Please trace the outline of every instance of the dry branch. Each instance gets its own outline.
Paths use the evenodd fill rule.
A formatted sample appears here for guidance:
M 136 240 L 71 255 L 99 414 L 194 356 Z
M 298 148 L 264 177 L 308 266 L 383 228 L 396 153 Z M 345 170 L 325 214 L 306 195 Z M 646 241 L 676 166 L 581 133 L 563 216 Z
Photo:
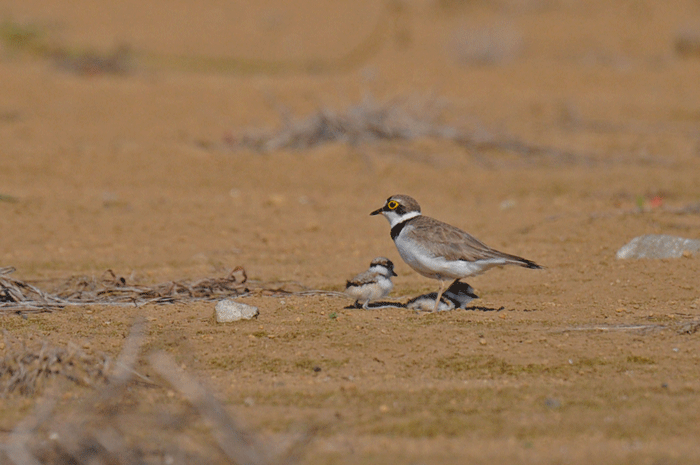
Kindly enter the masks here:
M 631 324 L 609 325 L 597 325 L 587 326 L 571 327 L 550 331 L 554 333 L 579 332 L 611 332 L 618 331 L 622 332 L 627 331 L 638 331 L 642 332 L 668 329 L 666 325 L 652 323 L 650 324 Z
M 382 102 L 368 96 L 359 103 L 348 107 L 345 111 L 337 111 L 327 108 L 322 108 L 306 118 L 294 118 L 286 111 L 280 111 L 282 124 L 279 128 L 271 130 L 250 130 L 226 136 L 223 141 L 233 150 L 246 149 L 261 152 L 266 152 L 285 149 L 305 150 L 327 143 L 343 143 L 353 146 L 384 141 L 412 141 L 424 138 L 450 141 L 470 151 L 478 152 L 499 150 L 532 157 L 536 156 L 545 157 L 561 162 L 588 161 L 593 159 L 593 155 L 576 153 L 551 147 L 530 144 L 516 139 L 481 134 L 477 135 L 441 122 L 444 106 L 435 100 L 400 99 L 396 98 Z
M 666 325 L 657 323 L 635 324 L 605 325 L 599 325 L 571 327 L 550 331 L 555 333 L 578 332 L 615 332 L 634 331 L 643 333 L 673 329 L 679 334 L 686 335 L 690 335 L 694 334 L 700 330 L 700 320 L 694 319 L 695 320 Z
M 260 451 L 250 440 L 236 423 L 225 411 L 222 405 L 198 383 L 184 372 L 180 372 L 174 360 L 162 352 L 149 356 L 149 361 L 159 374 L 180 391 L 187 401 L 197 409 L 202 417 L 207 418 L 219 446 L 233 463 L 244 465 L 258 465 L 267 463 Z
M 36 308 L 44 308 L 61 307 L 66 305 L 65 301 L 58 297 L 50 295 L 31 285 L 26 283 L 9 277 L 10 274 L 15 271 L 15 267 L 4 267 L 0 269 L 0 308 L 6 307 L 23 308 L 29 309 Z
M 350 106 L 345 112 L 339 112 L 325 107 L 304 119 L 294 119 L 286 112 L 282 112 L 282 127 L 276 130 L 253 130 L 237 135 L 229 135 L 224 141 L 233 149 L 248 149 L 264 152 L 285 149 L 305 150 L 324 143 L 341 142 L 354 145 L 382 140 L 412 140 L 424 137 L 451 139 L 459 135 L 454 128 L 437 123 L 441 110 L 431 102 L 408 102 L 396 100 L 378 102 L 370 97 L 365 97 L 359 104 Z
M 81 350 L 73 343 L 64 348 L 51 345 L 46 342 L 39 345 L 27 346 L 25 342 L 13 341 L 7 332 L 2 332 L 5 346 L 5 354 L 0 361 L 0 396 L 5 396 L 11 393 L 16 392 L 25 396 L 32 396 L 47 380 L 60 377 L 82 386 L 93 386 L 97 383 L 106 381 L 110 362 L 109 358 L 104 355 L 89 355 Z
M 107 385 L 81 401 L 71 410 L 53 409 L 64 396 L 55 388 L 38 401 L 36 408 L 15 426 L 4 444 L 0 442 L 0 463 L 11 465 L 82 465 L 105 464 L 115 465 L 178 464 L 196 463 L 208 465 L 261 464 L 293 464 L 302 456 L 307 447 L 312 433 L 305 434 L 287 448 L 271 440 L 262 441 L 256 434 L 242 429 L 213 394 L 193 377 L 181 371 L 172 358 L 164 354 L 149 356 L 150 365 L 163 379 L 163 385 L 152 384 L 154 394 L 162 394 L 166 386 L 179 393 L 185 402 L 176 405 L 171 402 L 154 405 L 151 397 L 135 391 L 132 384 L 134 371 L 143 340 L 144 322 L 140 320 L 134 324 L 115 365 L 116 369 L 110 372 Z M 208 433 L 199 427 L 202 421 L 209 425 Z
M 688 335 L 695 334 L 700 328 L 700 320 L 695 319 L 691 321 L 680 324 L 677 330 L 678 334 L 684 334 Z
M 47 311 L 73 305 L 123 305 L 166 304 L 199 301 L 209 301 L 255 293 L 276 296 L 280 295 L 318 293 L 331 293 L 327 291 L 311 290 L 297 282 L 290 282 L 265 283 L 248 280 L 245 270 L 240 266 L 233 269 L 226 277 L 204 279 L 196 281 L 173 281 L 152 285 L 133 284 L 128 282 L 126 278 L 116 275 L 112 270 L 108 270 L 99 278 L 73 277 L 58 285 L 55 292 L 49 293 L 25 282 L 11 278 L 10 274 L 16 269 L 12 267 L 0 268 L 0 312 L 19 312 L 26 313 Z

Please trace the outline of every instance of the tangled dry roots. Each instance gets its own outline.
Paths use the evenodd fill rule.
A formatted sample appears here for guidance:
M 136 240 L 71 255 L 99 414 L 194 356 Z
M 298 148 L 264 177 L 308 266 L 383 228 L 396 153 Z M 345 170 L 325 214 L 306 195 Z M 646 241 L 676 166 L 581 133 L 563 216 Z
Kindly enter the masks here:
M 295 435 L 264 439 L 259 435 L 245 430 L 207 388 L 181 369 L 170 355 L 163 353 L 150 354 L 139 366 L 148 366 L 156 374 L 152 379 L 135 371 L 142 345 L 145 323 L 142 318 L 134 324 L 119 356 L 113 361 L 103 355 L 89 356 L 73 345 L 63 349 L 45 342 L 29 348 L 24 343 L 10 342 L 0 369 L 0 387 L 6 396 L 44 394 L 38 398 L 34 410 L 19 422 L 0 445 L 0 463 L 11 465 L 83 465 L 218 464 L 267 465 L 296 463 L 306 450 L 314 431 L 310 429 Z M 69 392 L 59 392 L 60 384 L 44 382 L 57 377 L 94 388 L 93 395 L 81 396 L 74 402 L 65 403 Z M 168 398 L 168 402 L 153 402 L 162 397 Z
M 11 393 L 17 393 L 23 396 L 34 396 L 47 381 L 56 378 L 62 378 L 82 386 L 94 386 L 107 381 L 107 373 L 110 368 L 110 358 L 103 354 L 90 355 L 81 350 L 76 344 L 69 344 L 65 347 L 60 347 L 44 342 L 29 345 L 24 341 L 13 341 L 6 331 L 3 335 L 5 350 L 4 356 L 0 360 L 0 396 L 6 396 Z

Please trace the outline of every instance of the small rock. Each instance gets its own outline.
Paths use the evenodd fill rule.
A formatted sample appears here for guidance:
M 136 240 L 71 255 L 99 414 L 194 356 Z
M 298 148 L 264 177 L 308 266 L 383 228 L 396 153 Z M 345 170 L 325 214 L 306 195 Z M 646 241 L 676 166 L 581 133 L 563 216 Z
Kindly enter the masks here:
M 215 318 L 218 323 L 223 323 L 236 321 L 244 319 L 250 319 L 255 318 L 259 315 L 259 311 L 257 307 L 237 302 L 231 298 L 217 302 L 215 309 Z
M 661 258 L 678 258 L 695 252 L 700 251 L 700 240 L 689 239 L 667 235 L 643 235 L 635 238 L 618 250 L 616 256 L 618 259 Z
M 544 403 L 546 407 L 550 408 L 551 409 L 556 409 L 560 408 L 562 404 L 560 400 L 556 398 L 546 398 Z
M 509 200 L 504 200 L 499 206 L 500 210 L 508 210 L 513 208 L 516 206 L 516 202 L 511 199 L 507 199 Z
M 680 328 L 676 331 L 680 334 L 693 334 L 697 332 L 700 327 L 700 321 L 692 321 L 684 324 L 680 326 Z M 679 350 L 676 348 L 672 349 L 677 352 Z

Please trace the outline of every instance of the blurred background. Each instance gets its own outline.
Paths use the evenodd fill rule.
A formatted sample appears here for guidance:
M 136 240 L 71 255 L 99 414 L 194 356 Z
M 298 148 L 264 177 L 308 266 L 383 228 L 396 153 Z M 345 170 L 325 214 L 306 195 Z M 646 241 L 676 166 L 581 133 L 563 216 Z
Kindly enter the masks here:
M 115 418 L 155 463 L 223 463 L 196 459 L 219 452 L 202 417 L 181 415 L 190 383 L 166 381 L 177 372 L 169 363 L 137 359 L 139 336 L 128 337 L 136 316 L 145 317 L 142 352 L 167 351 L 181 368 L 211 386 L 193 405 L 216 398 L 256 430 L 284 440 L 262 442 L 265 452 L 291 442 L 296 425 L 316 431 L 310 463 L 698 463 L 698 263 L 697 254 L 665 260 L 618 260 L 615 253 L 633 238 L 656 233 L 700 240 L 700 0 L 389 0 L 385 1 L 1 0 L 0 5 L 0 272 L 48 291 L 58 282 L 82 295 L 89 281 L 130 289 L 135 283 L 192 282 L 225 276 L 237 265 L 266 288 L 321 289 L 282 297 L 256 292 L 240 299 L 259 308 L 259 319 L 220 326 L 212 321 L 214 302 L 182 302 L 169 305 L 69 307 L 56 312 L 1 316 L 0 362 L 19 372 L 76 378 L 77 353 L 129 353 L 136 377 L 109 406 L 101 396 L 95 409 L 82 386 L 57 394 L 57 412 L 76 410 L 109 422 L 98 429 L 81 419 L 71 431 L 39 410 L 32 421 L 33 399 L 0 398 L 0 441 L 20 443 L 43 421 L 48 448 L 83 445 L 91 461 L 97 444 L 72 437 L 114 438 Z M 350 299 L 333 294 L 379 255 L 393 260 L 397 274 L 391 297 L 399 301 L 437 290 L 437 283 L 414 272 L 400 259 L 383 218 L 369 215 L 395 193 L 416 197 L 426 214 L 462 228 L 494 248 L 531 259 L 547 269 L 535 271 L 512 267 L 468 279 L 480 297 L 470 309 L 426 315 L 400 309 L 347 310 Z M 37 343 L 36 372 L 24 368 L 26 341 Z M 101 377 L 108 357 L 80 358 Z M 43 361 L 64 361 L 54 372 Z
M 515 245 L 521 255 L 535 250 L 549 261 L 565 260 L 565 251 L 546 245 L 552 230 L 531 231 L 546 218 L 579 211 L 683 205 L 697 200 L 700 105 L 700 4 L 695 1 L 527 1 L 391 0 L 384 2 L 263 1 L 259 2 L 124 1 L 115 2 L 4 1 L 0 8 L 0 231 L 0 259 L 30 276 L 100 271 L 111 266 L 157 276 L 208 273 L 245 262 L 259 277 L 296 279 L 330 287 L 381 254 L 397 259 L 383 222 L 366 214 L 400 191 L 418 198 L 426 212 L 456 224 L 481 237 L 495 237 L 493 246 Z M 567 225 L 559 235 L 564 242 L 578 226 Z

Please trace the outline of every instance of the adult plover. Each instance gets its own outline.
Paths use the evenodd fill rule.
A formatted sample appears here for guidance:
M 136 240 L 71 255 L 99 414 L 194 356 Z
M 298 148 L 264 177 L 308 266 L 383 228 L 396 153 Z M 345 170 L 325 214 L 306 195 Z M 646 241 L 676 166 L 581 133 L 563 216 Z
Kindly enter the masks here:
M 469 284 L 455 281 L 443 294 L 438 305 L 437 311 L 448 311 L 458 308 L 465 309 L 467 304 L 478 297 L 474 292 L 474 290 Z M 416 297 L 410 300 L 406 303 L 406 307 L 413 310 L 422 311 L 434 311 L 437 294 L 438 293 L 434 292 Z
M 395 195 L 388 198 L 384 206 L 370 213 L 370 215 L 384 214 L 391 226 L 391 236 L 403 260 L 416 271 L 424 276 L 441 281 L 433 311 L 437 311 L 445 286 L 446 281 L 475 276 L 493 267 L 513 264 L 529 268 L 538 269 L 542 267 L 534 262 L 517 256 L 508 254 L 492 249 L 464 231 L 441 221 L 422 215 L 418 202 L 408 195 Z
M 387 295 L 393 289 L 392 276 L 397 276 L 394 270 L 394 264 L 388 259 L 384 257 L 377 257 L 372 261 L 368 270 L 359 274 L 352 279 L 347 281 L 346 286 L 345 293 L 351 297 L 356 299 L 356 307 L 362 302 L 362 308 L 367 309 L 369 302 L 380 299 Z

